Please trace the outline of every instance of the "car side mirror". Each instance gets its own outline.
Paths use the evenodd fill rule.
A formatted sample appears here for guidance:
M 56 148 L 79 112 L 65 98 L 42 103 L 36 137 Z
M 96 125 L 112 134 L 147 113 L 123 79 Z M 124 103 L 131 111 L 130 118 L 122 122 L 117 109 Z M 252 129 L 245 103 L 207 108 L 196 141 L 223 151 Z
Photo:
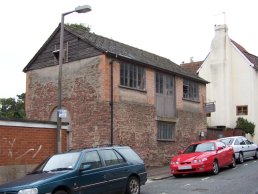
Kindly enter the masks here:
M 82 163 L 81 166 L 80 171 L 88 170 L 91 169 L 91 164 L 86 163 Z
M 217 151 L 222 150 L 224 148 L 221 146 L 220 145 L 217 149 Z
M 182 154 L 183 154 L 183 150 L 181 150 L 180 152 L 179 150 L 179 155 Z

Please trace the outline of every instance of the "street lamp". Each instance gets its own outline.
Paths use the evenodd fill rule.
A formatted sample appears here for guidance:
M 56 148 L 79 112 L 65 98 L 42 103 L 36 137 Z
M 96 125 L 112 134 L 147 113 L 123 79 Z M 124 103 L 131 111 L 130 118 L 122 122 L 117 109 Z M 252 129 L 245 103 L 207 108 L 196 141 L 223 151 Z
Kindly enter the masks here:
M 85 13 L 91 11 L 91 7 L 88 5 L 82 5 L 84 6 L 79 6 L 75 8 L 75 10 L 61 14 L 61 22 L 60 37 L 59 60 L 59 64 L 58 83 L 58 99 L 57 118 L 57 152 L 60 153 L 61 153 L 61 132 L 62 112 L 62 72 L 63 54 L 63 48 L 64 30 L 64 17 L 69 14 L 74 12 L 81 13 Z

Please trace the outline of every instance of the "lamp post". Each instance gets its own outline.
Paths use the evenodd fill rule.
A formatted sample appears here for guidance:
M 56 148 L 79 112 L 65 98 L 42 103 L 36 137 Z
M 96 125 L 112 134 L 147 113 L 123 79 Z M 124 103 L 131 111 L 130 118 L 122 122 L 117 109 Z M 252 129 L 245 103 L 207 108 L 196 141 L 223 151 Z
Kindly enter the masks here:
M 83 6 L 79 6 L 75 8 L 75 10 L 61 14 L 61 20 L 60 39 L 59 58 L 59 63 L 58 82 L 58 99 L 57 118 L 57 153 L 61 153 L 61 132 L 62 114 L 62 72 L 63 56 L 63 52 L 64 26 L 64 17 L 69 14 L 74 12 L 81 13 L 85 13 L 91 11 L 91 7 L 89 5 L 85 5 Z

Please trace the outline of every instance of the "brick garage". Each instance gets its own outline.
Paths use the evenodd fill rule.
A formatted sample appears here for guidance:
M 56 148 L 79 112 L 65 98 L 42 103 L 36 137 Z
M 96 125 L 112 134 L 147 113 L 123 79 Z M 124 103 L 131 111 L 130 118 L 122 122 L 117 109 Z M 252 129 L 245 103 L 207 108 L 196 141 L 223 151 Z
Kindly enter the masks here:
M 53 122 L 39 122 L 23 120 L 5 120 L 1 119 L 0 122 L 0 171 L 1 171 L 0 178 L 0 183 L 4 182 L 23 176 L 23 175 L 45 159 L 56 152 L 56 139 L 57 141 L 56 124 Z M 67 146 L 67 126 L 63 126 L 62 135 L 62 150 L 66 152 Z
M 206 81 L 193 74 L 186 72 L 179 66 L 167 59 L 95 34 L 84 32 L 65 26 L 64 43 L 70 49 L 66 49 L 66 60 L 62 66 L 62 105 L 68 112 L 69 118 L 67 118 L 72 135 L 71 144 L 73 148 L 89 147 L 111 143 L 111 129 L 113 129 L 114 144 L 130 145 L 138 152 L 145 161 L 147 166 L 153 166 L 167 164 L 171 156 L 175 154 L 189 143 L 198 139 L 200 131 L 206 131 L 206 116 L 204 109 Z M 57 100 L 57 85 L 58 67 L 53 55 L 53 50 L 59 48 L 60 27 L 58 27 L 25 68 L 26 76 L 26 114 L 29 119 L 46 121 L 51 120 L 56 120 L 55 116 Z M 156 75 L 162 75 L 164 79 L 169 77 L 172 83 L 170 90 L 172 98 L 161 101 L 169 114 L 164 116 L 159 114 L 157 102 Z M 144 72 L 137 81 L 143 83 L 141 88 L 127 85 L 121 82 L 121 67 L 132 69 L 127 71 Z M 194 100 L 184 98 L 183 94 L 184 80 L 191 81 L 198 85 L 198 90 L 195 90 L 199 98 Z M 173 138 L 157 139 L 158 125 L 163 122 L 173 125 Z M 165 81 L 162 87 L 166 85 Z

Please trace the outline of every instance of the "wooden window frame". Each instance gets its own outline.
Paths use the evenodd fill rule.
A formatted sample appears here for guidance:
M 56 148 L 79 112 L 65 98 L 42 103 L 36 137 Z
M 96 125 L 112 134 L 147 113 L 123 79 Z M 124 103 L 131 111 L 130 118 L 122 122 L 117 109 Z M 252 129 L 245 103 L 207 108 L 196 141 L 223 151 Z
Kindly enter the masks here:
M 146 81 L 145 76 L 145 68 L 137 65 L 126 63 L 121 63 L 120 68 L 120 85 L 123 86 L 140 90 L 145 90 Z
M 175 80 L 174 76 L 171 75 L 158 72 L 156 72 L 156 93 L 161 94 L 172 96 L 174 95 L 175 91 Z
M 188 100 L 195 101 L 199 101 L 199 84 L 196 82 L 188 79 L 184 79 L 183 82 L 183 99 Z
M 171 122 L 158 121 L 157 124 L 158 131 L 157 134 L 157 140 L 160 141 L 175 141 L 175 123 Z
M 248 105 L 243 105 L 241 106 L 236 106 L 236 115 L 248 115 Z

